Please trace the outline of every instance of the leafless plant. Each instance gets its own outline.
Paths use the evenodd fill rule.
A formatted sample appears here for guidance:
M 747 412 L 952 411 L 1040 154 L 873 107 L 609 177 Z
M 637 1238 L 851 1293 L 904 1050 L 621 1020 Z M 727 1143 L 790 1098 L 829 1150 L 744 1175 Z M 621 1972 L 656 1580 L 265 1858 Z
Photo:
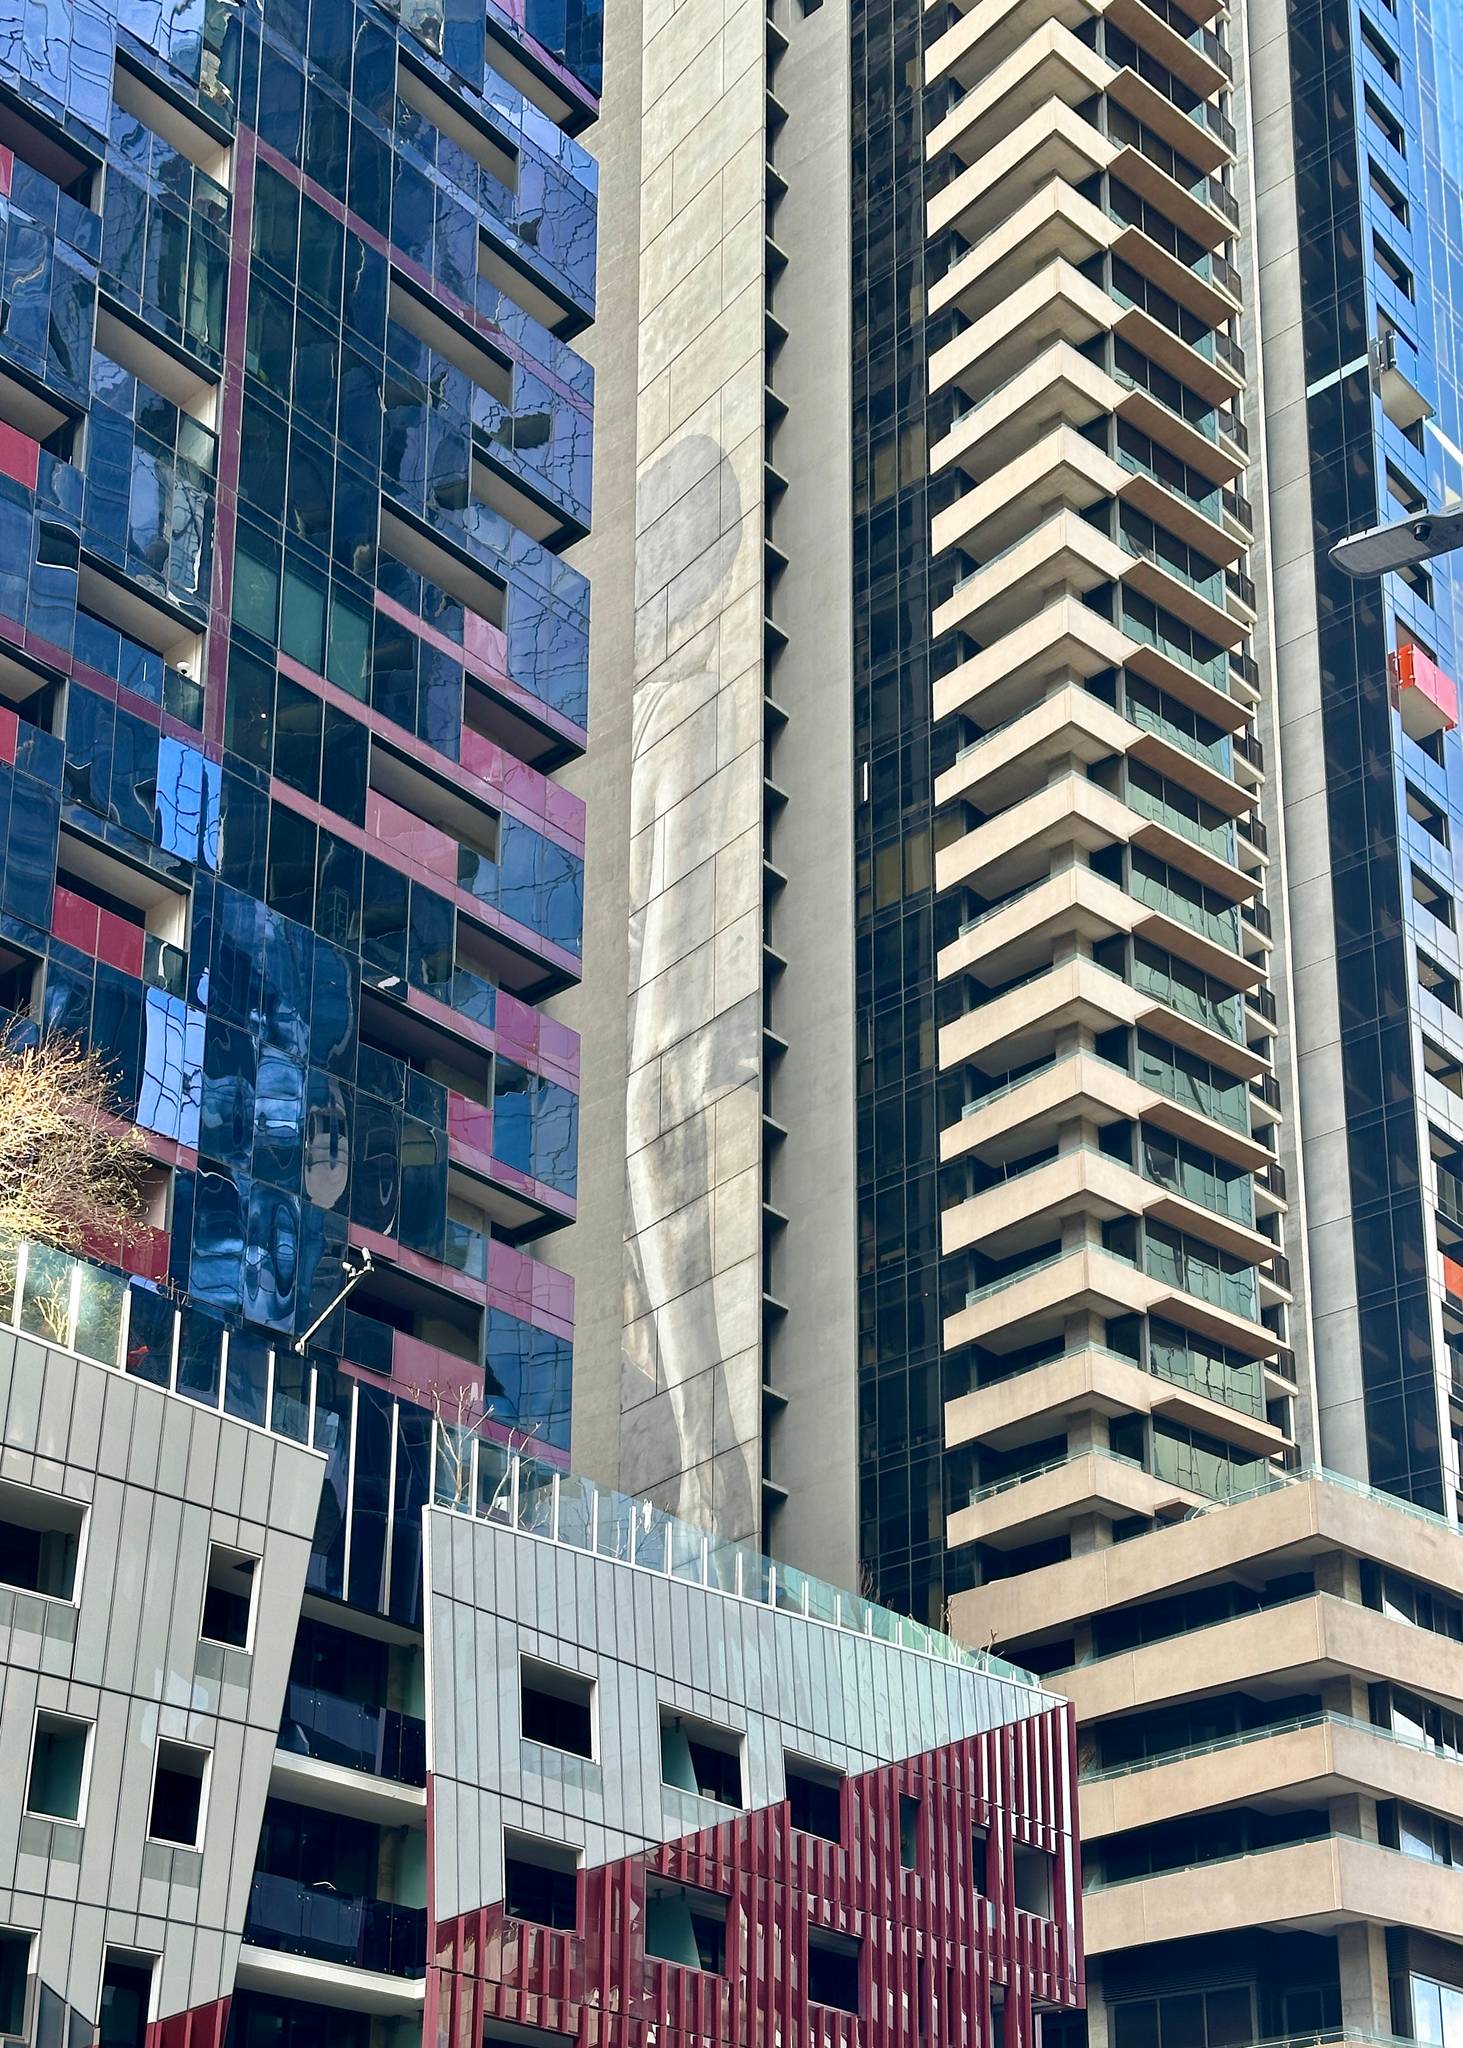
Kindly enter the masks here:
M 0 1036 L 0 1239 L 38 1241 L 70 1253 L 128 1244 L 141 1230 L 141 1177 L 146 1163 L 142 1133 L 119 1120 L 111 1105 L 112 1070 L 103 1055 L 63 1036 L 46 1037 L 35 1045 L 23 1044 L 13 1028 Z
M 482 1440 L 486 1427 L 496 1419 L 491 1403 L 483 1404 L 474 1390 L 464 1382 L 453 1385 L 435 1381 L 424 1389 L 437 1425 L 438 1452 L 452 1492 L 448 1506 L 469 1510 L 472 1505 L 473 1442 Z M 511 1456 L 525 1452 L 540 1428 L 538 1423 L 520 1433 L 521 1443 L 514 1444 L 514 1431 L 509 1428 L 504 1471 L 484 1512 L 490 1518 L 500 1508 L 511 1471 Z

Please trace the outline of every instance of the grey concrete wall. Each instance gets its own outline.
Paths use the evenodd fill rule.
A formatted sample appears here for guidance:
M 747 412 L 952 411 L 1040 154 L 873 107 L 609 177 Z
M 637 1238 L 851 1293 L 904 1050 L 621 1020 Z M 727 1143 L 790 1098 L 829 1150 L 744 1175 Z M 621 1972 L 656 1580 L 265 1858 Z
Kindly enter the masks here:
M 1267 487 L 1265 495 L 1276 686 L 1265 743 L 1279 774 L 1279 805 L 1270 791 L 1269 815 L 1283 830 L 1288 971 L 1274 976 L 1287 1056 L 1284 1162 L 1302 1208 L 1302 1229 L 1288 1229 L 1293 1258 L 1304 1250 L 1303 1285 L 1293 1315 L 1298 1350 L 1309 1339 L 1313 1411 L 1301 1417 L 1301 1454 L 1363 1479 L 1367 1472 L 1331 884 L 1329 823 L 1317 631 L 1317 616 L 1287 19 L 1283 0 L 1247 0 L 1253 176 L 1262 350 L 1260 367 Z
M 41 1988 L 77 2016 L 88 2034 L 97 2020 L 104 1947 L 109 1944 L 156 1956 L 155 2017 L 211 2003 L 231 1992 L 314 1525 L 323 1461 L 317 1454 L 55 1349 L 0 1332 L 0 1480 L 84 1504 L 86 1517 L 77 1587 L 69 1602 L 0 1586 L 0 1927 L 32 1933 L 30 2027 L 34 2035 Z M 35 1713 L 38 1707 L 91 1722 L 89 1781 L 79 1826 L 24 1813 Z M 155 1753 L 162 1737 L 202 1746 L 210 1755 L 202 1844 L 196 1851 L 147 1840 Z M 210 1543 L 216 1542 L 257 1558 L 253 1649 L 235 1649 L 199 1640 Z
M 598 474 L 611 480 L 596 509 L 605 555 L 587 554 L 597 585 L 591 708 L 597 736 L 594 776 L 614 783 L 590 815 L 587 987 L 565 1011 L 591 1039 L 626 1001 L 624 1062 L 597 1056 L 586 1097 L 584 1209 L 609 1198 L 616 1150 L 625 1165 L 616 1210 L 623 1218 L 620 1357 L 612 1357 L 608 1239 L 593 1235 L 570 1255 L 583 1307 L 576 1371 L 590 1469 L 735 1535 L 757 1532 L 760 1506 L 760 1350 L 764 212 L 765 0 L 659 0 L 610 10 L 610 74 L 603 134 L 607 223 L 623 210 L 625 238 L 611 225 L 600 271 L 623 273 L 601 317 Z M 606 1382 L 617 1378 L 624 1427 L 613 1455 Z M 607 834 L 628 834 L 628 850 L 596 870 Z M 628 463 L 636 476 L 633 507 L 621 495 Z M 622 278 L 632 263 L 638 275 L 632 308 Z M 636 64 L 640 90 L 614 100 Z M 629 921 L 623 955 L 613 925 Z
M 662 1703 L 741 1734 L 744 1802 L 753 1809 L 785 1798 L 785 1751 L 855 1774 L 1044 1710 L 1052 1699 L 1040 1691 L 703 1587 L 438 1509 L 427 1516 L 429 1766 L 433 1784 L 436 1911 L 444 1919 L 503 1898 L 503 1827 L 571 1844 L 592 1867 L 724 1820 L 726 1808 L 661 1782 L 659 1711 Z M 589 1677 L 595 1684 L 596 1756 L 585 1761 L 522 1739 L 518 1661 L 523 1654 Z
M 774 287 L 773 309 L 788 334 L 775 362 L 775 386 L 788 411 L 774 432 L 770 459 L 789 484 L 773 514 L 773 536 L 789 563 L 775 589 L 774 616 L 788 639 L 772 670 L 771 688 L 789 718 L 772 748 L 771 773 L 788 798 L 771 835 L 771 859 L 789 877 L 772 910 L 772 939 L 788 963 L 773 992 L 772 1022 L 789 1047 L 771 1082 L 772 1109 L 789 1136 L 770 1158 L 772 1200 L 790 1219 L 773 1256 L 773 1288 L 789 1308 L 769 1348 L 768 1377 L 788 1404 L 772 1427 L 771 1474 L 789 1495 L 774 1519 L 768 1547 L 776 1554 L 836 1583 L 857 1583 L 857 1241 L 853 802 L 852 624 L 850 30 L 847 0 L 830 0 L 806 16 L 797 0 L 779 0 L 773 16 L 789 40 L 772 85 L 788 116 L 774 143 L 778 171 L 787 184 L 772 230 L 789 261 Z

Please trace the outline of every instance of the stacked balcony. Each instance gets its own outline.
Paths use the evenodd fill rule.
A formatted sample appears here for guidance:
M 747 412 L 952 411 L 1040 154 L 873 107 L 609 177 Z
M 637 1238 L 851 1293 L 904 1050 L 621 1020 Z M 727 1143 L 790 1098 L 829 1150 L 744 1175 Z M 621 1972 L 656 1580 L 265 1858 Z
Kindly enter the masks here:
M 1103 1546 L 1251 1485 L 1291 1448 L 1283 1178 L 1273 1153 L 1277 1112 L 1262 749 L 1253 729 L 1260 680 L 1253 657 L 1241 297 L 1225 19 L 1203 0 L 980 0 L 931 17 L 929 173 L 931 453 L 936 634 L 938 976 L 942 986 L 944 1340 L 960 1395 L 947 1410 L 947 1442 L 970 1463 L 947 1530 L 952 1543 L 974 1543 L 982 1578 Z

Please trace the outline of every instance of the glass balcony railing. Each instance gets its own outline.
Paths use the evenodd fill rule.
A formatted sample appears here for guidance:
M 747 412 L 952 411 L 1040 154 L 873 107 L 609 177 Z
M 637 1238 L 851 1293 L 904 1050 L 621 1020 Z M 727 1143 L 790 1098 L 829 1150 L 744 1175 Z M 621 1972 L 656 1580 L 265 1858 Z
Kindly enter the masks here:
M 439 1507 L 489 1520 L 576 1552 L 612 1560 L 865 1637 L 888 1642 L 942 1663 L 983 1671 L 993 1679 L 1028 1690 L 1038 1686 L 1032 1675 L 988 1652 L 971 1649 L 940 1632 L 761 1554 L 747 1541 L 717 1537 L 672 1516 L 646 1500 L 625 1496 L 437 1420 L 433 1426 L 434 1502 Z
M 1129 894 L 1149 908 L 1184 925 L 1198 935 L 1231 952 L 1238 953 L 1240 949 L 1239 918 L 1233 905 L 1221 911 L 1210 908 L 1135 868 L 1129 875 L 1126 886 Z
M 1251 1267 L 1228 1273 L 1186 1247 L 1173 1247 L 1147 1239 L 1144 1246 L 1144 1269 L 1149 1277 L 1179 1289 L 1215 1307 L 1255 1323 L 1259 1319 L 1256 1274 Z
M 443 1262 L 449 1268 L 486 1284 L 488 1260 L 488 1233 L 449 1217 L 446 1221 Z
M 1191 557 L 1191 551 L 1177 548 L 1162 550 L 1125 527 L 1119 533 L 1119 543 L 1125 553 L 1138 560 L 1146 562 L 1183 584 L 1218 609 L 1223 607 L 1224 575 L 1217 568 L 1207 575 L 1196 574 L 1187 562 L 1179 560 L 1180 554 Z
M 1143 1178 L 1230 1221 L 1250 1228 L 1254 1226 L 1253 1184 L 1248 1174 L 1239 1174 L 1230 1178 L 1181 1156 L 1171 1157 L 1163 1147 L 1144 1141 L 1140 1146 L 1141 1167 Z
M 1130 638 L 1150 647 L 1220 693 L 1228 695 L 1228 666 L 1222 652 L 1207 658 L 1198 656 L 1188 647 L 1158 627 L 1125 609 L 1119 621 L 1120 630 Z
M 1222 494 L 1220 485 L 1199 486 L 1208 483 L 1199 473 L 1186 471 L 1182 484 L 1160 473 L 1151 461 L 1146 461 L 1129 448 L 1119 445 L 1116 458 L 1120 466 L 1131 473 L 1149 477 L 1202 516 L 1218 523 L 1222 509 Z
M 283 1750 L 347 1769 L 357 1770 L 420 1788 L 426 1785 L 426 1729 L 424 1720 L 386 1708 L 362 1705 L 331 1692 L 289 1681 L 278 1745 Z
M 1207 742 L 1138 697 L 1129 689 L 1124 698 L 1122 709 L 1132 723 L 1173 745 L 1191 758 L 1209 767 L 1226 778 L 1230 778 L 1232 766 L 1230 741 L 1226 734 Z
M 1128 777 L 1122 792 L 1124 803 L 1139 815 L 1174 832 L 1202 850 L 1231 866 L 1235 864 L 1236 854 L 1234 828 L 1229 822 L 1207 827 L 1179 807 Z
M 1248 1096 L 1243 1081 L 1230 1079 L 1219 1082 L 1176 1065 L 1172 1058 L 1161 1058 L 1140 1050 L 1136 1079 L 1180 1106 L 1191 1109 L 1203 1117 L 1249 1136 Z
M 1132 986 L 1162 1002 L 1178 1014 L 1237 1043 L 1244 1043 L 1243 1003 L 1238 995 L 1221 999 L 1206 996 L 1172 975 L 1135 958 L 1132 971 Z
M 253 1946 L 398 1977 L 423 1977 L 426 1965 L 426 1909 L 403 1907 L 371 1897 L 352 1897 L 329 1889 L 306 1886 L 294 1879 L 257 1871 L 253 1877 L 244 1940 Z

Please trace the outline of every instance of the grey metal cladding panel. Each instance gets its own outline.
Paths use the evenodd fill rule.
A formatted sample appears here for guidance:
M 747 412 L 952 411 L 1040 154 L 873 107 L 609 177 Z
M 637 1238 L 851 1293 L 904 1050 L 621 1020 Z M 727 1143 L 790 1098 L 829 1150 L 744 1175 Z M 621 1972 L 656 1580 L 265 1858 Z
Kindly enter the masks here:
M 42 1395 L 44 1351 L 40 1347 L 22 1338 L 14 1338 L 11 1343 L 8 1364 L 9 1387 L 5 1410 L 5 1440 L 7 1445 L 32 1454 L 36 1448 Z
M 72 1416 L 76 1405 L 77 1389 L 76 1361 L 64 1355 L 52 1354 L 43 1373 L 41 1408 L 37 1433 L 37 1451 L 47 1458 L 65 1461 L 69 1455 Z

